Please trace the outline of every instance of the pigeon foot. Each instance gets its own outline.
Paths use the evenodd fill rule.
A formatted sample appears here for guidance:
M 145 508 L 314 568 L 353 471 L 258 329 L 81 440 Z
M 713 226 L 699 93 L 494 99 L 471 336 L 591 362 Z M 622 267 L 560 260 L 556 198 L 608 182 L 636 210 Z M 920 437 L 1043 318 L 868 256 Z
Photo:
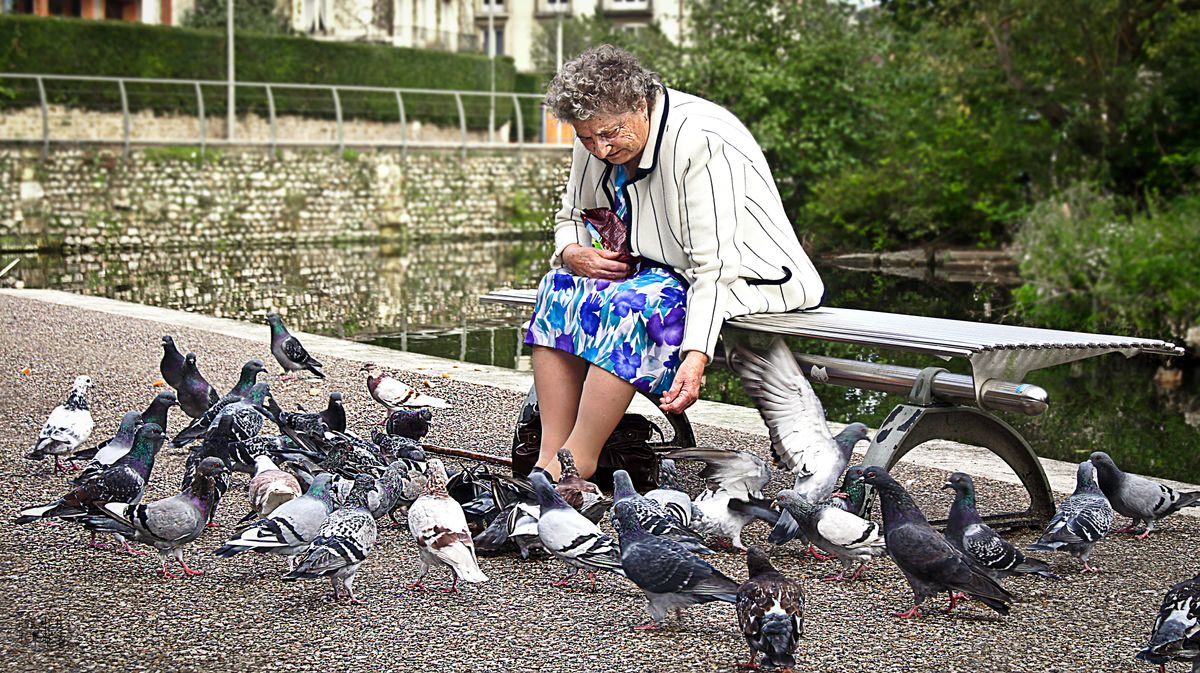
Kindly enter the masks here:
M 921 612 L 919 606 L 915 605 L 908 611 L 899 613 L 893 613 L 893 616 L 904 619 L 917 618 L 923 617 Z
M 1152 529 L 1148 528 L 1145 531 L 1137 535 L 1135 535 L 1135 539 L 1139 540 L 1143 540 L 1147 539 L 1152 531 Z
M 661 624 L 655 621 L 651 620 L 651 621 L 633 627 L 634 629 L 639 631 L 654 630 L 661 628 Z
M 366 601 L 352 595 L 348 597 L 350 603 L 358 605 L 362 605 L 366 603 Z
M 181 575 L 177 575 L 171 572 L 165 565 L 157 572 L 161 574 L 164 579 L 174 579 L 181 578 Z
M 1092 566 L 1085 562 L 1081 573 L 1101 573 L 1102 571 L 1098 567 Z
M 221 528 L 221 525 L 214 521 L 211 521 L 206 524 L 206 528 Z
M 137 551 L 131 547 L 127 541 L 124 542 L 124 550 L 128 555 L 135 556 L 142 556 L 146 555 L 146 552 Z
M 566 576 L 558 580 L 553 581 L 549 583 L 551 587 L 560 588 L 564 588 L 568 586 L 570 582 L 570 576 Z
M 829 582 L 849 581 L 853 579 L 853 577 L 846 577 L 844 570 L 843 572 L 829 575 L 822 578 L 822 581 Z
M 406 585 L 405 584 L 405 588 L 412 590 L 418 589 L 424 591 L 428 590 L 420 579 L 416 582 Z
M 815 546 L 810 544 L 807 551 L 812 557 L 818 560 L 825 561 L 830 560 L 834 558 L 834 556 L 824 554 L 817 550 Z

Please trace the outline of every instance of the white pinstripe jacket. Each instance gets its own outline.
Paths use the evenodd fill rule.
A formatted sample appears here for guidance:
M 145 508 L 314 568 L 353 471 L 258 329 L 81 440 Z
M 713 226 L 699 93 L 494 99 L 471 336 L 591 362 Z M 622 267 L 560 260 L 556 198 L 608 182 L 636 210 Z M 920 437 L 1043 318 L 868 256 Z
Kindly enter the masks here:
M 631 251 L 671 267 L 689 282 L 682 351 L 699 350 L 711 357 L 724 319 L 752 313 L 786 311 L 818 307 L 824 294 L 823 282 L 798 240 L 784 209 L 765 157 L 747 128 L 727 110 L 709 101 L 665 87 L 657 96 L 650 118 L 649 138 L 635 177 L 626 186 L 631 214 Z M 598 207 L 613 208 L 613 171 L 619 167 L 592 156 L 578 140 L 574 144 L 572 166 L 560 211 L 556 214 L 554 268 L 562 267 L 561 252 L 572 243 L 590 246 L 592 238 L 582 222 L 581 210 Z

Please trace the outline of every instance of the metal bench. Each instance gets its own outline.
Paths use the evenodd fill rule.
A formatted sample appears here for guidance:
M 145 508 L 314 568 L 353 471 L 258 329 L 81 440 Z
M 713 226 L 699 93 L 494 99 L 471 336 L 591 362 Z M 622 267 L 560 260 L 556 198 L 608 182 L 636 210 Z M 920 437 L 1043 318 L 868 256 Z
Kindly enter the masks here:
M 950 440 L 987 448 L 1003 459 L 1019 478 L 1030 496 L 1029 510 L 985 517 L 993 526 L 1042 526 L 1055 512 L 1054 498 L 1039 460 L 1023 436 L 991 411 L 1007 411 L 1035 416 L 1047 410 L 1049 399 L 1045 389 L 1022 382 L 1029 371 L 1115 352 L 1131 357 L 1140 353 L 1174 356 L 1183 354 L 1184 349 L 1168 341 L 943 319 L 882 312 L 823 307 L 809 311 L 745 316 L 726 321 L 724 331 L 759 332 L 931 355 L 942 359 L 965 358 L 970 363 L 972 375 L 951 374 L 941 367 L 911 368 L 798 353 L 794 355 L 810 379 L 823 383 L 909 395 L 907 401 L 896 406 L 881 424 L 866 453 L 864 464 L 892 468 L 908 451 L 932 439 Z M 480 298 L 485 303 L 532 307 L 536 290 L 496 290 Z M 695 442 L 686 416 L 668 417 L 678 442 Z

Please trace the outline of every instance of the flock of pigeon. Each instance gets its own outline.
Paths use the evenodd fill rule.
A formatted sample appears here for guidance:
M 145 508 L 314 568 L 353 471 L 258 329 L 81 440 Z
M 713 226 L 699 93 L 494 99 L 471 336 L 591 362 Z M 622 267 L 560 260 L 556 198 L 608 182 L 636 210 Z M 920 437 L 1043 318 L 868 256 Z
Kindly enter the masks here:
M 433 566 L 448 568 L 452 582 L 441 591 L 458 592 L 458 582 L 487 582 L 478 556 L 498 553 L 547 554 L 562 561 L 568 573 L 553 585 L 565 586 L 582 571 L 594 587 L 597 572 L 621 576 L 644 591 L 651 620 L 635 628 L 657 628 L 689 606 L 716 601 L 735 603 L 739 628 L 751 651 L 747 667 L 792 667 L 803 628 L 803 585 L 775 570 L 764 547 L 743 545 L 742 529 L 756 519 L 769 523 L 772 546 L 799 539 L 817 559 L 837 561 L 841 568 L 826 581 L 857 581 L 873 561 L 887 554 L 911 584 L 914 606 L 896 617 L 919 617 L 924 600 L 946 592 L 951 610 L 968 598 L 1006 615 L 1015 599 L 1001 582 L 1019 573 L 1059 579 L 1046 562 L 1028 557 L 982 521 L 971 476 L 955 472 L 943 486 L 955 493 L 944 532 L 935 531 L 904 487 L 879 466 L 848 466 L 855 443 L 867 439 L 867 427 L 857 422 L 832 436 L 820 402 L 782 340 L 764 356 L 738 347 L 730 359 L 770 430 L 772 461 L 794 475 L 794 485 L 769 498 L 762 492 L 772 478 L 772 466 L 749 452 L 706 448 L 674 450 L 662 459 L 659 487 L 640 495 L 625 471 L 616 471 L 611 497 L 580 476 L 567 449 L 558 453 L 563 472 L 557 481 L 537 468 L 528 478 L 493 472 L 482 464 L 449 472 L 422 444 L 436 408 L 448 405 L 399 381 L 372 364 L 363 365 L 368 391 L 388 412 L 366 439 L 348 430 L 341 394 L 334 392 L 321 412 L 284 411 L 259 376 L 267 369 L 259 359 L 246 362 L 236 385 L 223 396 L 200 374 L 195 353 L 181 354 L 171 336 L 164 336 L 160 372 L 171 389 L 158 393 L 145 411 L 125 413 L 115 437 L 83 450 L 94 426 L 86 398 L 92 379 L 79 376 L 65 403 L 52 411 L 29 458 L 54 457 L 54 474 L 87 461 L 58 500 L 21 510 L 17 524 L 56 519 L 82 525 L 90 534 L 89 546 L 105 548 L 97 536 L 110 534 L 127 553 L 140 554 L 130 542 L 156 548 L 163 576 L 172 579 L 171 556 L 185 575 L 200 575 L 185 562 L 184 549 L 202 534 L 232 484 L 231 472 L 246 473 L 249 510 L 233 535 L 213 553 L 222 559 L 249 552 L 285 557 L 284 581 L 329 578 L 333 600 L 363 601 L 354 590 L 355 574 L 376 546 L 379 520 L 404 512 L 421 561 L 418 589 Z M 1119 470 L 1108 455 L 1098 452 L 1079 465 L 1076 487 L 1030 550 L 1069 552 L 1089 571 L 1091 549 L 1110 532 L 1116 512 L 1133 519 L 1126 531 L 1149 535 L 1158 520 L 1200 502 L 1200 492 L 1185 493 Z M 1200 672 L 1200 574 L 1169 589 L 1141 660 L 1161 666 L 1172 660 L 1191 660 Z M 190 445 L 179 494 L 150 502 L 142 500 L 158 454 L 166 442 L 177 448 Z M 271 313 L 272 352 L 286 374 L 304 371 L 324 379 L 321 366 Z M 738 583 L 704 560 L 719 543 L 745 552 L 749 579 Z M 676 461 L 701 462 L 705 487 L 693 497 L 678 486 Z M 174 439 L 165 437 L 167 413 L 176 404 L 193 420 Z M 883 524 L 867 518 L 868 490 L 878 493 Z M 607 512 L 616 536 L 607 535 L 599 525 Z M 267 419 L 280 433 L 262 434 Z

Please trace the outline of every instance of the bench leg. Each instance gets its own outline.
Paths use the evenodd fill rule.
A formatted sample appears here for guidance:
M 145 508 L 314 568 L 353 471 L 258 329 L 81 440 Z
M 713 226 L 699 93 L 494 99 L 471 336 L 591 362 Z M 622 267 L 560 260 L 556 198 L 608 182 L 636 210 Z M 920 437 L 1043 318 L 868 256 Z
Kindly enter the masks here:
M 991 526 L 1006 528 L 1043 526 L 1055 512 L 1054 499 L 1047 479 L 1038 458 L 1024 438 L 1011 426 L 992 414 L 972 407 L 952 406 L 927 406 L 912 404 L 900 404 L 893 409 L 876 434 L 864 459 L 864 465 L 881 466 L 889 470 L 909 451 L 927 441 L 941 439 L 987 448 L 1001 458 L 1014 471 L 1029 494 L 1031 507 L 1026 511 L 983 517 Z M 867 508 L 873 503 L 873 493 L 869 493 Z

